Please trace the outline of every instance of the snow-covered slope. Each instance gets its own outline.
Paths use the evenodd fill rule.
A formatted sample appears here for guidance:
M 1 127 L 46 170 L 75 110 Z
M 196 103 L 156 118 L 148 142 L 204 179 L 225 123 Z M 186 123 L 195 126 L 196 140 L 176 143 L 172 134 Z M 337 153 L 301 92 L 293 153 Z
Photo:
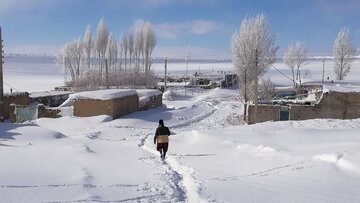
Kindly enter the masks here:
M 0 195 L 3 202 L 360 202 L 360 182 L 360 119 L 352 120 L 318 120 L 278 122 L 269 122 L 253 125 L 243 125 L 241 121 L 242 105 L 236 98 L 236 90 L 215 89 L 189 97 L 174 97 L 172 101 L 163 101 L 167 106 L 142 112 L 134 113 L 120 119 L 112 120 L 107 116 L 99 116 L 86 118 L 64 117 L 57 119 L 38 119 L 34 123 L 21 125 L 0 124 Z M 153 143 L 154 132 L 159 119 L 163 119 L 172 132 L 170 138 L 169 155 L 163 163 Z

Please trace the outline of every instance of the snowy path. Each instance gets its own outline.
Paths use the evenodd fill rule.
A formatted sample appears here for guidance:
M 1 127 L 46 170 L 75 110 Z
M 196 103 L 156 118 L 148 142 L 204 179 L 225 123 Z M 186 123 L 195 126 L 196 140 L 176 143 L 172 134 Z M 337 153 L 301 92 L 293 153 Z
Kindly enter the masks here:
M 176 199 L 176 202 L 184 202 L 182 201 L 191 202 L 205 202 L 199 197 L 198 191 L 201 190 L 200 184 L 198 182 L 192 175 L 194 170 L 185 166 L 181 165 L 174 157 L 168 156 L 165 161 L 160 161 L 159 152 L 154 149 L 154 146 L 151 146 L 153 141 L 153 133 L 149 133 L 146 137 L 146 141 L 140 145 L 141 148 L 149 152 L 155 156 L 155 160 L 153 161 L 163 166 L 163 170 L 165 170 L 166 178 L 169 182 L 169 184 L 173 187 Z

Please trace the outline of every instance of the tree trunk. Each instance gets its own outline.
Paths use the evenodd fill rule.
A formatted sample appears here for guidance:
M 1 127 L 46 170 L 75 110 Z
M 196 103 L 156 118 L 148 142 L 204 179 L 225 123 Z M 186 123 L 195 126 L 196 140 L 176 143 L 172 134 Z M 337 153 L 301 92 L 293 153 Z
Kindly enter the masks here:
M 259 74 L 258 67 L 258 54 L 256 49 L 255 56 L 256 54 L 255 61 L 255 71 L 256 75 L 255 78 L 254 93 L 255 93 L 254 96 L 254 101 L 255 105 L 254 112 L 254 123 L 256 123 L 257 112 L 258 102 L 258 95 L 259 91 L 258 84 L 258 72 Z
M 245 101 L 244 104 L 244 109 L 243 116 L 244 122 L 248 123 L 246 122 L 248 122 L 247 119 L 247 101 Z

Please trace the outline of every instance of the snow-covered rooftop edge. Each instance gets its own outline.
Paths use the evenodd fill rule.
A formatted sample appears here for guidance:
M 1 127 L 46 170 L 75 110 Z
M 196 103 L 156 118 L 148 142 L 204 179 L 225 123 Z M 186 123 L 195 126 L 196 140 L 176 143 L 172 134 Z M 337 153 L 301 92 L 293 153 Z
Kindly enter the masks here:
M 137 93 L 135 90 L 129 89 L 110 89 L 108 90 L 102 90 L 90 91 L 80 92 L 69 95 L 69 99 L 72 100 L 90 99 L 99 100 L 109 100 L 113 99 L 127 97 L 125 96 L 137 95 Z
M 162 92 L 158 90 L 154 89 L 134 89 L 136 90 L 130 89 L 109 89 L 107 90 L 100 90 L 90 91 L 80 92 L 72 94 L 70 94 L 69 99 L 72 100 L 86 99 L 101 100 L 107 100 L 126 97 L 127 96 L 136 95 L 136 94 L 141 98 L 145 98 L 154 96 L 162 94 Z
M 335 80 L 337 81 L 324 81 L 323 85 L 323 91 L 326 92 L 332 91 L 341 92 L 360 92 L 360 81 L 351 80 L 347 81 L 339 80 Z M 304 85 L 317 85 L 321 86 L 322 85 L 322 81 L 308 81 L 301 83 Z

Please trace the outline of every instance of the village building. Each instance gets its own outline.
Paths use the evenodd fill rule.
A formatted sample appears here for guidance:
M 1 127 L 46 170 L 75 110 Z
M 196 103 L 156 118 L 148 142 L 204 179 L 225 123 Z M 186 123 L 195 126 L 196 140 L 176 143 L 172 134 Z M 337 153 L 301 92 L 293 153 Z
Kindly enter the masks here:
M 73 115 L 80 117 L 85 117 L 101 115 L 107 115 L 111 116 L 115 119 L 128 114 L 141 110 L 145 110 L 162 106 L 162 92 L 158 90 L 146 90 L 118 89 L 111 89 L 107 90 L 102 90 L 81 92 L 70 95 L 69 99 L 73 101 L 74 109 Z
M 5 119 L 10 119 L 10 122 L 19 123 L 44 117 L 51 118 L 56 118 L 61 117 L 61 109 L 64 107 L 73 107 L 73 116 L 85 117 L 101 115 L 107 115 L 111 116 L 115 119 L 128 114 L 138 111 L 143 111 L 162 106 L 162 92 L 155 89 L 139 89 L 135 90 L 129 89 L 108 89 L 106 90 L 102 90 L 81 92 L 70 94 L 70 92 L 64 91 L 57 91 L 29 93 L 14 93 L 5 95 L 5 106 L 4 104 Z
M 10 104 L 13 104 L 26 106 L 30 104 L 30 100 L 29 93 L 25 92 L 21 92 L 13 93 L 14 92 L 10 93 L 4 94 L 4 103 L 3 108 L 4 118 L 5 120 L 10 118 L 10 112 L 11 112 L 10 108 Z
M 108 115 L 113 117 L 114 119 L 127 114 L 138 111 L 139 103 L 137 92 L 134 90 L 130 90 L 126 89 L 118 90 L 108 89 L 110 90 L 106 90 L 88 91 L 76 93 L 70 95 L 69 99 L 74 101 L 74 116 L 83 117 L 87 117 L 101 115 Z
M 256 117 L 255 114 L 255 106 L 249 104 L 247 122 L 250 124 L 269 121 L 301 120 L 322 118 L 320 119 L 353 119 L 360 118 L 360 84 L 355 82 L 350 83 L 348 82 L 328 82 L 323 86 L 320 84 L 312 83 L 304 84 L 304 86 L 307 90 L 307 95 L 302 94 L 293 99 L 273 100 L 265 102 L 259 102 L 256 112 Z

